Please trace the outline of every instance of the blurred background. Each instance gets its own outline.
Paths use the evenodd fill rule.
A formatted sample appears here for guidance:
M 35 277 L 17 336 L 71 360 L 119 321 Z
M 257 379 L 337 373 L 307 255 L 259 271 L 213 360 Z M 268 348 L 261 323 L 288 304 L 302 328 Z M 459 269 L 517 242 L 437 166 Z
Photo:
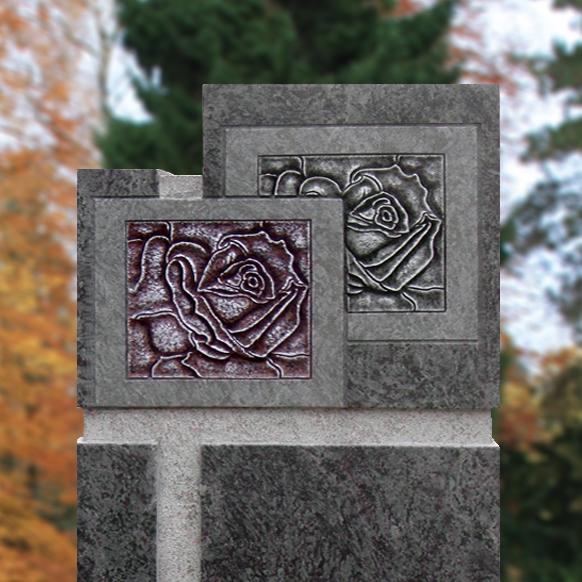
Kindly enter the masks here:
M 190 174 L 201 172 L 201 83 L 499 83 L 502 95 L 502 405 L 495 414 L 495 435 L 502 448 L 502 553 L 504 578 L 513 581 L 582 581 L 582 29 L 582 0 L 81 0 L 0 0 L 0 582 L 72 582 L 75 578 L 75 440 L 82 434 L 81 415 L 75 408 L 75 170 L 80 167 L 155 168 Z

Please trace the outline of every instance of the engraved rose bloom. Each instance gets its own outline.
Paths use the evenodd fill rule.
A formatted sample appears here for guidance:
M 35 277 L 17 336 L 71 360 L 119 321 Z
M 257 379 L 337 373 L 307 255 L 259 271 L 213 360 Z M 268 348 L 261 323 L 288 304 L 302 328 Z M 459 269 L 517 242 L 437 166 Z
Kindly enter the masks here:
M 223 235 L 211 250 L 193 241 L 172 242 L 165 236 L 152 236 L 143 244 L 140 279 L 130 291 L 128 306 L 135 320 L 147 322 L 151 343 L 160 357 L 150 369 L 153 376 L 193 375 L 205 378 L 279 377 L 294 376 L 294 369 L 306 355 L 289 340 L 302 324 L 302 307 L 309 289 L 294 266 L 294 257 L 285 241 L 275 240 L 263 230 L 253 233 Z
M 357 295 L 367 289 L 382 292 L 405 292 L 406 287 L 429 266 L 435 255 L 435 238 L 440 231 L 442 222 L 428 202 L 427 191 L 416 175 L 407 176 L 397 165 L 384 169 L 362 169 L 354 173 L 348 186 L 343 193 L 346 212 L 346 241 L 348 261 L 347 293 Z
M 318 196 L 343 198 L 345 215 L 346 269 L 346 287 L 349 308 L 353 311 L 387 310 L 392 311 L 437 310 L 443 305 L 444 284 L 436 269 L 429 273 L 437 255 L 442 265 L 442 244 L 437 244 L 437 238 L 442 229 L 441 212 L 431 204 L 428 191 L 415 171 L 405 172 L 398 162 L 382 167 L 356 167 L 346 175 L 332 162 L 327 167 L 322 159 L 317 161 L 315 170 L 309 159 L 291 157 L 282 161 L 295 167 L 278 172 L 277 160 L 271 170 L 260 175 L 259 188 L 261 195 L 310 197 Z M 327 175 L 318 175 L 317 171 L 325 171 Z

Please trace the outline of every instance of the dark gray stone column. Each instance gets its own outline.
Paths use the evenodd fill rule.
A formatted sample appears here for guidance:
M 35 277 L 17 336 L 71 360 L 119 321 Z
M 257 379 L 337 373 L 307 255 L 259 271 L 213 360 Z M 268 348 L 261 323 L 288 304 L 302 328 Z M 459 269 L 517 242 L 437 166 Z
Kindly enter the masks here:
M 156 445 L 142 444 L 82 443 L 78 444 L 78 502 L 77 525 L 78 561 L 78 580 L 84 582 L 147 582 L 156 580 L 156 535 L 157 529 L 156 468 Z

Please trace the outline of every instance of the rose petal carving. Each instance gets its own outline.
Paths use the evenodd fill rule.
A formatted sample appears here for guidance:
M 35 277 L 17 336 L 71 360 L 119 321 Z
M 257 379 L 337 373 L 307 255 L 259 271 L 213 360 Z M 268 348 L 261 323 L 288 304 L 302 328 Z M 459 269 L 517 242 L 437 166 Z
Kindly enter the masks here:
M 444 304 L 444 287 L 442 277 L 442 262 L 436 263 L 435 258 L 443 262 L 441 233 L 443 225 L 441 210 L 433 205 L 430 193 L 420 176 L 426 177 L 426 165 L 431 164 L 438 169 L 440 163 L 431 157 L 425 161 L 423 156 L 346 156 L 329 160 L 322 156 L 306 156 L 266 159 L 260 168 L 275 178 L 275 191 L 287 195 L 340 197 L 344 200 L 347 256 L 346 289 L 348 296 L 358 299 L 347 303 L 358 310 L 416 310 L 420 305 L 429 310 L 440 310 Z M 420 293 L 407 287 L 426 274 Z M 395 293 L 403 294 L 402 298 L 393 297 Z M 317 169 L 310 175 L 308 169 Z M 387 164 L 381 166 L 383 157 Z M 429 180 L 432 188 L 436 183 Z M 431 293 L 424 292 L 428 287 Z
M 274 299 L 275 295 L 275 285 L 273 279 L 264 266 L 255 259 L 250 258 L 230 264 L 219 276 L 216 282 L 222 286 L 225 293 L 228 287 L 236 295 L 243 295 L 258 303 L 263 303 Z
M 169 240 L 163 236 L 153 236 L 144 244 L 140 260 L 140 275 L 135 287 L 129 289 L 132 306 L 138 311 L 154 313 L 164 310 L 171 310 L 171 297 L 164 277 L 165 265 L 165 257 L 170 245 Z
M 190 265 L 182 258 L 176 258 L 167 266 L 167 279 L 172 291 L 173 302 L 180 320 L 189 331 L 195 347 L 215 357 L 224 358 L 237 349 L 238 345 L 232 339 L 219 320 L 196 289 L 196 281 L 189 270 Z
M 275 183 L 274 190 L 274 196 L 291 197 L 298 195 L 301 184 L 305 178 L 301 172 L 294 170 L 288 170 L 280 174 Z
M 200 280 L 198 287 L 199 291 L 235 296 L 242 296 L 257 301 L 256 297 L 252 294 L 240 289 L 235 289 L 220 279 L 234 263 L 248 260 L 252 260 L 262 266 L 264 271 L 272 281 L 273 286 L 272 291 L 273 295 L 266 299 L 270 300 L 287 286 L 290 279 L 300 283 L 293 265 L 294 258 L 284 241 L 275 241 L 266 233 L 262 231 L 254 234 L 228 235 L 219 241 L 217 251 L 212 255 Z
M 400 291 L 429 265 L 434 256 L 434 240 L 440 229 L 441 221 L 433 216 L 425 215 L 423 219 L 408 233 L 395 241 L 388 239 L 385 245 L 379 247 L 373 252 L 365 257 L 358 257 L 352 254 L 350 265 L 355 267 L 356 274 L 371 287 L 376 290 L 381 289 L 392 291 Z M 351 233 L 348 237 L 348 248 L 355 237 L 363 235 L 360 233 Z
M 257 357 L 264 357 L 272 352 L 297 330 L 301 317 L 300 308 L 307 293 L 307 288 L 303 285 L 298 285 L 292 282 L 287 291 L 283 292 L 277 300 L 250 314 L 230 328 L 230 332 L 250 353 Z
M 139 278 L 128 294 L 128 307 L 134 320 L 147 327 L 150 345 L 159 358 L 152 365 L 150 357 L 138 361 L 134 367 L 143 378 L 143 366 L 149 361 L 150 377 L 282 377 L 288 374 L 304 376 L 309 367 L 306 363 L 307 354 L 295 354 L 293 346 L 299 345 L 306 349 L 305 341 L 296 343 L 297 339 L 287 342 L 299 328 L 306 312 L 302 307 L 310 291 L 296 270 L 293 252 L 284 240 L 276 240 L 263 230 L 256 232 L 224 235 L 214 243 L 213 250 L 192 241 L 171 242 L 167 237 L 156 235 L 144 240 L 140 269 L 128 270 L 128 281 L 134 281 L 139 270 Z M 286 345 L 289 353 L 283 350 L 278 359 L 301 355 L 301 359 L 290 361 L 289 365 L 278 365 L 269 354 Z
M 396 196 L 385 192 L 381 192 L 363 199 L 346 217 L 346 224 L 348 228 L 362 232 L 369 232 L 374 231 L 383 233 L 389 237 L 396 238 L 409 231 L 409 219 L 408 214 Z
M 352 176 L 352 180 L 356 181 L 362 178 L 370 178 L 376 182 L 379 192 L 386 192 L 391 194 L 397 198 L 407 212 L 411 225 L 415 224 L 421 218 L 424 213 L 429 214 L 436 214 L 429 206 L 427 201 L 428 191 L 422 184 L 417 174 L 410 175 L 403 173 L 405 172 L 396 164 L 386 168 L 367 168 L 356 171 Z
M 183 364 L 201 378 L 220 379 L 226 378 L 273 379 L 281 376 L 275 367 L 271 366 L 267 360 L 250 359 L 235 355 L 227 360 L 218 360 L 195 351 L 192 351 L 182 360 Z
M 333 197 L 341 195 L 341 187 L 333 180 L 326 177 L 311 177 L 303 181 L 299 189 L 299 196 L 316 196 Z

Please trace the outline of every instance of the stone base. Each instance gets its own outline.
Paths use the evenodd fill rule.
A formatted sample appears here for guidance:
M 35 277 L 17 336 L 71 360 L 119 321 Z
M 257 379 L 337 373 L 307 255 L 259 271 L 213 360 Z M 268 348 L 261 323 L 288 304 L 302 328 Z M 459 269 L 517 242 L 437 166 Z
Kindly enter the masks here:
M 79 445 L 79 581 L 128 580 L 171 582 L 274 580 L 338 582 L 356 580 L 383 581 L 498 580 L 499 555 L 498 518 L 498 447 L 491 439 L 491 419 L 488 412 L 357 410 L 197 410 L 112 410 L 86 411 L 85 437 Z

